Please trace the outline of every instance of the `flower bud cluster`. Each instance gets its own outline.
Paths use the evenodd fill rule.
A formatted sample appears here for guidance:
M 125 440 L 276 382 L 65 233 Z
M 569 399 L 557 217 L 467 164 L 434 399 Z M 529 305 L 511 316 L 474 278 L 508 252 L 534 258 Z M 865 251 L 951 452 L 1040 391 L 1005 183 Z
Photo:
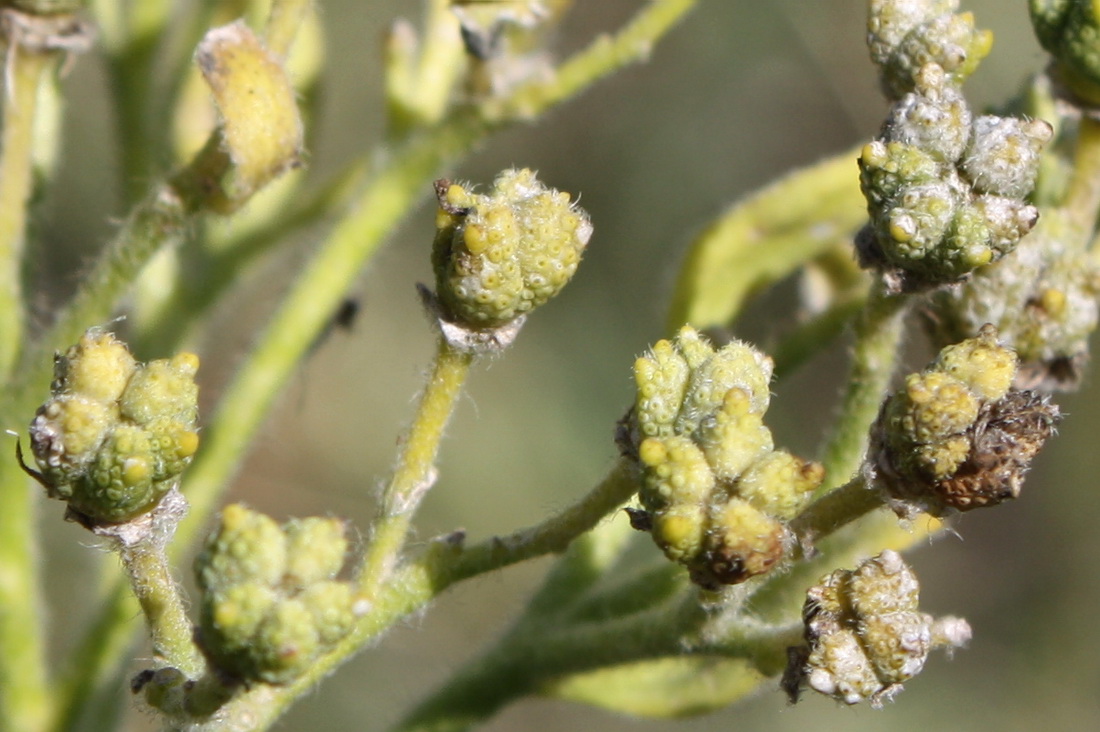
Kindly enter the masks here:
M 446 319 L 470 329 L 498 328 L 511 323 L 556 295 L 573 276 L 593 230 L 586 213 L 570 200 L 569 194 L 545 187 L 529 169 L 510 169 L 498 175 L 489 194 L 478 194 L 456 183 L 437 181 L 439 204 L 432 258 L 436 279 L 436 296 Z
M 1081 100 L 1092 105 L 1100 103 L 1100 44 L 1096 43 L 1100 31 L 1100 13 L 1092 0 L 1029 0 L 1029 8 L 1033 27 L 1040 43 L 1055 59 L 1057 76 L 1062 85 Z
M 1069 244 L 1073 239 L 1064 216 L 1057 210 L 1044 215 L 1038 227 L 996 266 L 977 270 L 971 280 L 956 288 L 947 288 L 935 293 L 928 323 L 934 338 L 941 344 L 955 342 L 974 335 L 984 323 L 994 323 L 1002 339 L 1016 350 L 1021 363 L 1015 382 L 1017 387 L 1050 390 L 1076 388 L 1089 354 L 1088 339 L 1100 320 L 1100 266 L 1091 255 Z
M 706 588 L 738 583 L 770 570 L 785 554 L 791 539 L 785 523 L 799 512 L 823 478 L 823 467 L 774 448 L 772 436 L 762 420 L 770 399 L 768 387 L 772 371 L 772 361 L 746 344 L 735 341 L 716 351 L 697 331 L 685 325 L 674 340 L 662 340 L 634 363 L 637 398 L 633 411 L 632 440 L 643 475 L 639 498 L 644 510 L 631 511 L 633 524 L 648 531 L 667 557 L 688 567 L 694 582 Z
M 895 100 L 914 90 L 914 81 L 920 68 L 928 64 L 936 64 L 946 72 L 952 84 L 958 86 L 973 72 L 992 47 L 993 37 L 991 31 L 975 29 L 973 14 L 956 12 L 959 0 L 872 0 L 869 4 L 867 41 L 873 63 L 879 68 L 882 87 L 888 99 Z
M 221 671 L 241 680 L 285 684 L 300 676 L 314 661 L 349 633 L 355 623 L 354 590 L 350 583 L 334 579 L 344 565 L 348 545 L 342 520 L 316 517 L 293 520 L 281 526 L 269 517 L 236 504 L 224 508 L 219 523 L 194 563 L 197 582 L 202 592 L 199 643 L 205 654 Z
M 1025 201 L 1037 177 L 1041 148 L 1052 138 L 1052 128 L 1046 122 L 991 116 L 973 117 L 961 92 L 939 64 L 921 66 L 914 79 L 915 88 L 894 104 L 878 138 L 864 147 L 859 158 L 861 188 L 867 201 L 870 222 L 856 241 L 862 266 L 881 270 L 888 285 L 894 291 L 923 289 L 962 280 L 978 267 L 996 261 L 1012 250 L 1038 221 L 1038 209 Z
M 109 333 L 93 327 L 66 353 L 57 357 L 51 398 L 39 408 L 29 427 L 31 447 L 40 473 L 34 473 L 52 497 L 62 499 L 78 517 L 89 524 L 127 522 L 152 510 L 175 483 L 198 449 L 197 416 L 197 386 L 193 380 L 199 364 L 197 355 L 186 353 L 141 365 L 134 359 L 125 345 Z
M 791 649 L 789 665 L 782 684 L 794 702 L 803 685 L 849 705 L 869 700 L 877 708 L 901 691 L 903 683 L 920 672 L 931 648 L 942 647 L 951 650 L 966 644 L 972 635 L 969 625 L 961 618 L 945 617 L 937 620 L 918 610 L 919 582 L 897 551 L 885 550 L 878 556 L 864 562 L 855 570 L 836 570 L 808 590 L 803 613 L 807 647 Z
M 1017 367 L 1016 354 L 998 343 L 996 329 L 986 324 L 977 337 L 943 349 L 935 361 L 922 372 L 908 375 L 901 390 L 886 399 L 872 433 L 871 459 L 878 484 L 895 500 L 898 513 L 909 514 L 918 509 L 936 515 L 994 505 L 1018 496 L 1029 463 L 1053 431 L 1058 418 L 1058 408 L 1032 392 L 1011 390 Z

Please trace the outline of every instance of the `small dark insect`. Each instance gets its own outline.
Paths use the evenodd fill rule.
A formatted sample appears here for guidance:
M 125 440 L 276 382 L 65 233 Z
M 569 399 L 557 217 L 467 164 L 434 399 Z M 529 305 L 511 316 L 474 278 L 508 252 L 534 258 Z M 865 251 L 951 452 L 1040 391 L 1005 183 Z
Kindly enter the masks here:
M 360 297 L 348 296 L 343 299 L 325 326 L 318 334 L 309 348 L 310 356 L 327 341 L 334 331 L 339 330 L 347 333 L 351 332 L 362 309 L 362 301 Z
M 342 302 L 332 318 L 332 327 L 347 331 L 351 331 L 357 319 L 362 306 L 360 298 L 354 297 L 347 297 Z

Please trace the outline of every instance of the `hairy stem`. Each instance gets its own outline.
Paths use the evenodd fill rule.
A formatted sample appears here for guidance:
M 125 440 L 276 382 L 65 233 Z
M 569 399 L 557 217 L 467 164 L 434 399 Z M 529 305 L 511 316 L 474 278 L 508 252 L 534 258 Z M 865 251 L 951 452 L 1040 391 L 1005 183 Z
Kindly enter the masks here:
M 24 313 L 22 284 L 23 246 L 27 209 L 32 187 L 32 147 L 35 131 L 38 91 L 44 75 L 56 62 L 54 55 L 28 51 L 16 44 L 6 51 L 5 75 L 11 86 L 5 85 L 2 102 L 2 136 L 0 140 L 0 374 L 7 375 L 17 360 L 23 337 Z
M 868 485 L 863 476 L 857 476 L 846 484 L 820 496 L 790 523 L 790 528 L 805 546 L 825 537 L 866 514 L 885 505 L 885 498 L 881 492 Z
M 1076 149 L 1072 176 L 1062 207 L 1069 212 L 1074 230 L 1082 232 L 1082 240 L 1087 242 L 1095 227 L 1097 216 L 1100 211 L 1100 123 L 1084 114 L 1079 124 Z
M 370 542 L 364 555 L 359 578 L 359 594 L 369 603 L 390 576 L 404 546 L 411 520 L 422 499 L 435 481 L 435 462 L 443 432 L 474 360 L 472 353 L 458 351 L 441 335 L 437 340 L 437 350 L 434 365 L 420 398 L 413 423 L 404 437 L 394 476 L 382 494 L 378 515 L 372 526 Z
M 393 729 L 397 732 L 461 732 L 489 719 L 509 703 L 538 691 L 540 687 L 564 675 L 641 660 L 684 653 L 685 637 L 692 636 L 706 616 L 692 594 L 688 600 L 681 599 L 623 619 L 563 627 L 519 627 L 480 658 L 470 663 L 454 679 L 423 702 Z
M 47 677 L 43 647 L 42 614 L 34 536 L 34 495 L 12 459 L 7 458 L 0 474 L 0 650 L 0 729 L 36 731 L 44 729 L 50 714 Z M 25 315 L 22 284 L 23 246 L 27 207 L 32 187 L 32 142 L 34 138 L 38 91 L 44 75 L 55 65 L 57 56 L 25 50 L 14 38 L 8 38 L 5 51 L 2 130 L 0 146 L 0 374 L 10 375 L 23 347 Z M 26 419 L 26 414 L 3 410 L 4 421 Z
M 194 642 L 192 624 L 186 612 L 179 588 L 174 580 L 163 546 L 145 544 L 122 549 L 121 556 L 131 582 L 131 586 L 144 614 L 152 641 L 153 653 L 167 665 L 177 668 L 191 679 L 198 678 L 206 665 Z
M 840 412 L 829 440 L 822 451 L 822 460 L 827 473 L 822 493 L 847 481 L 860 467 L 866 449 L 868 429 L 876 417 L 894 370 L 904 317 L 910 298 L 905 295 L 887 295 L 877 285 L 855 324 L 855 343 L 850 370 Z
M 220 722 L 188 729 L 192 732 L 212 732 L 228 729 L 246 719 L 251 720 L 248 730 L 265 730 L 277 720 L 289 705 L 361 648 L 379 636 L 401 618 L 415 612 L 456 582 L 549 553 L 563 551 L 573 539 L 589 531 L 610 513 L 618 509 L 634 492 L 637 486 L 628 466 L 621 461 L 602 482 L 575 504 L 538 525 L 503 537 L 495 537 L 467 548 L 442 543 L 417 560 L 397 568 L 350 636 L 332 652 L 319 660 L 305 675 L 286 687 L 258 686 L 234 699 L 218 714 Z

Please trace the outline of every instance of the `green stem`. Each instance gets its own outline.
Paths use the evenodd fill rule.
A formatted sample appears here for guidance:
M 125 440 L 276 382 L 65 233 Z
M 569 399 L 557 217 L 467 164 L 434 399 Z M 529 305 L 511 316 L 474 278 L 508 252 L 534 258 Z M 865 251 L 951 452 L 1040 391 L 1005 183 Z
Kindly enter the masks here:
M 312 9 L 313 0 L 273 0 L 264 32 L 264 44 L 272 54 L 284 59 L 288 56 L 292 45 L 297 36 L 302 24 Z
M 46 728 L 51 711 L 43 638 L 43 617 L 35 539 L 34 500 L 37 487 L 32 490 L 10 456 L 0 468 L 0 650 L 0 729 L 34 732 Z M 55 65 L 56 55 L 28 52 L 10 38 L 6 50 L 5 78 L 11 83 L 3 86 L 3 125 L 0 154 L 0 373 L 8 377 L 23 348 L 25 314 L 21 281 L 26 210 L 32 187 L 32 151 L 39 87 L 46 73 Z M 26 419 L 29 414 L 5 409 L 1 413 L 6 424 Z
M 163 546 L 157 542 L 145 542 L 122 550 L 120 554 L 131 582 L 132 589 L 144 614 L 152 642 L 153 652 L 165 665 L 175 667 L 191 679 L 199 678 L 205 667 L 205 663 L 194 642 L 192 624 L 186 613 L 179 587 L 173 578 Z
M 1094 229 L 1100 205 L 1100 123 L 1085 115 L 1079 122 L 1072 177 L 1062 207 L 1068 212 L 1073 230 L 1081 232 L 1083 240 L 1087 241 Z
M 568 613 L 573 617 L 578 611 L 577 606 L 582 598 L 587 598 L 586 592 L 594 589 L 608 573 L 614 571 L 613 566 L 621 557 L 623 551 L 634 531 L 625 520 L 605 522 L 573 541 L 545 578 L 542 585 L 528 603 L 524 611 L 526 617 L 554 616 Z
M 54 55 L 26 51 L 10 39 L 10 48 L 5 51 L 7 62 L 4 66 L 6 77 L 10 84 L 3 89 L 2 136 L 0 140 L 0 374 L 7 375 L 17 361 L 23 339 L 24 313 L 22 278 L 24 232 L 26 224 L 27 205 L 32 191 L 32 153 L 39 87 L 45 74 L 57 62 Z
M 189 732 L 214 732 L 225 729 L 265 730 L 277 720 L 291 703 L 311 690 L 319 681 L 402 618 L 420 609 L 454 583 L 549 553 L 564 551 L 571 541 L 592 529 L 633 495 L 637 485 L 629 466 L 621 461 L 601 483 L 574 505 L 536 526 L 502 537 L 494 537 L 468 548 L 440 545 L 419 559 L 398 568 L 350 636 L 331 653 L 317 661 L 305 675 L 286 687 L 258 686 L 240 695 L 219 712 L 218 721 L 206 726 L 189 727 Z
M 454 89 L 465 67 L 464 49 L 460 39 L 457 20 L 450 8 L 450 0 L 428 0 L 427 16 L 424 25 L 424 33 L 419 45 L 420 55 L 416 61 L 414 76 L 410 80 L 412 85 L 403 92 L 404 101 L 407 106 L 406 117 L 411 111 L 413 119 L 409 121 L 417 125 L 435 125 L 443 116 L 452 99 Z M 392 136 L 406 133 L 410 129 L 396 126 L 388 133 Z
M 901 339 L 904 316 L 911 298 L 906 295 L 886 295 L 877 284 L 855 324 L 855 343 L 852 358 L 852 363 L 840 412 L 832 434 L 821 455 L 827 476 L 821 493 L 847 481 L 858 469 L 864 456 L 869 428 L 877 416 L 895 367 L 898 347 Z
M 418 404 L 414 421 L 404 438 L 394 475 L 382 496 L 377 517 L 372 526 L 371 537 L 361 565 L 359 594 L 369 603 L 389 578 L 404 546 L 413 515 L 435 479 L 435 462 L 442 436 L 474 359 L 471 353 L 458 351 L 440 335 L 433 369 Z
M 600 37 L 588 47 L 559 66 L 551 80 L 533 82 L 522 86 L 511 94 L 498 100 L 487 100 L 483 108 L 486 119 L 501 120 L 532 119 L 547 109 L 578 94 L 598 79 L 649 56 L 654 43 L 697 4 L 699 0 L 650 0 L 646 7 L 641 10 L 617 33 Z
M 396 732 L 461 732 L 489 719 L 509 703 L 538 691 L 540 687 L 562 676 L 641 660 L 683 654 L 685 644 L 706 617 L 693 594 L 687 601 L 682 599 L 623 619 L 558 628 L 545 626 L 521 629 L 508 635 L 488 653 L 468 665 L 449 683 L 428 698 L 392 729 Z
M 866 514 L 885 505 L 885 497 L 881 492 L 868 485 L 863 476 L 857 476 L 846 484 L 820 496 L 790 523 L 790 528 L 805 546 L 829 535 Z

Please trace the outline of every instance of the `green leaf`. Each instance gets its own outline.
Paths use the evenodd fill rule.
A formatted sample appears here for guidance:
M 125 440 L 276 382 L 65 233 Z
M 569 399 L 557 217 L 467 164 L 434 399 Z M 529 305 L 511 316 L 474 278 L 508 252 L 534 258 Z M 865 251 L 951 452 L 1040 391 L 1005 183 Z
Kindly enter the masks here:
M 799 266 L 839 241 L 849 241 L 867 218 L 865 203 L 859 188 L 857 164 L 858 149 L 848 151 L 788 175 L 733 206 L 697 237 L 688 250 L 675 287 L 667 325 L 670 333 L 687 323 L 698 329 L 727 325 L 736 316 L 749 297 L 791 273 Z
M 664 658 L 623 665 L 565 677 L 545 686 L 540 690 L 543 695 L 587 704 L 620 713 L 653 718 L 675 718 L 703 714 L 726 706 L 756 690 L 766 679 L 749 660 L 711 656 L 687 656 Z

